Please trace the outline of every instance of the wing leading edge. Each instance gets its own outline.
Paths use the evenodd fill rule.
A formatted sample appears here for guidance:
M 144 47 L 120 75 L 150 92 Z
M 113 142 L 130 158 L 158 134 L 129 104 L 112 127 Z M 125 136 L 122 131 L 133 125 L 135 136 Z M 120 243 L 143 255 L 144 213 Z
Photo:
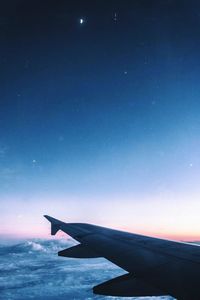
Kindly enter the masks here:
M 51 234 L 55 235 L 58 230 L 62 230 L 80 243 L 79 245 L 58 252 L 59 256 L 82 258 L 88 258 L 103 257 L 127 271 L 128 274 L 112 279 L 93 288 L 94 293 L 98 294 L 114 296 L 153 296 L 170 295 L 180 300 L 200 300 L 200 247 L 193 245 L 171 241 L 148 237 L 116 230 L 106 228 L 94 225 L 82 223 L 66 223 L 46 215 L 45 216 L 51 224 Z

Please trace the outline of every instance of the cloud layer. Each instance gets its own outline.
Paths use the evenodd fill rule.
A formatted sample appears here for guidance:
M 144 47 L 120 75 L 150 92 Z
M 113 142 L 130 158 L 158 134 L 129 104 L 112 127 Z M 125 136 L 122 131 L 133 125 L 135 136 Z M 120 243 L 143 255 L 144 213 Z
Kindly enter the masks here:
M 33 299 L 41 300 L 88 299 L 122 299 L 124 298 L 94 296 L 91 288 L 95 285 L 112 278 L 123 274 L 123 271 L 112 264 L 103 259 L 86 259 L 86 260 L 62 258 L 57 256 L 58 251 L 74 244 L 72 240 L 30 240 L 24 242 L 12 245 L 0 245 L 0 295 L 0 299 L 18 300 Z M 149 299 L 154 300 L 163 299 L 168 300 L 173 298 L 167 297 L 146 297 L 145 300 Z M 145 298 L 136 298 L 140 300 Z

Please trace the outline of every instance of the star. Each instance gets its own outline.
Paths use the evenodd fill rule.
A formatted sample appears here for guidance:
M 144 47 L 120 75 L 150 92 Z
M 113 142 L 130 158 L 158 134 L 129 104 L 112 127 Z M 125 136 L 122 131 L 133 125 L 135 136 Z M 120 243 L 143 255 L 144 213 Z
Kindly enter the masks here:
M 115 11 L 114 16 L 113 18 L 116 23 L 118 19 L 117 13 Z
M 84 23 L 84 19 L 82 18 L 80 18 L 79 21 L 80 24 L 83 24 Z

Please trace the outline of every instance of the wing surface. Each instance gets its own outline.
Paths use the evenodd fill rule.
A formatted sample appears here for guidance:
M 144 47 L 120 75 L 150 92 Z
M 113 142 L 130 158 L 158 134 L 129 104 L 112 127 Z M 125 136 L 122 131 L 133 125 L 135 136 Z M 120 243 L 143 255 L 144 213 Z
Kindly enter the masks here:
M 86 258 L 103 257 L 125 270 L 128 274 L 112 279 L 93 288 L 94 293 L 105 295 L 118 296 L 147 296 L 170 295 L 180 300 L 200 300 L 200 246 L 144 236 L 84 223 L 66 223 L 46 215 L 44 216 L 51 222 L 51 234 L 54 235 L 60 229 L 80 243 L 80 244 L 71 248 L 66 249 L 58 253 L 60 256 Z

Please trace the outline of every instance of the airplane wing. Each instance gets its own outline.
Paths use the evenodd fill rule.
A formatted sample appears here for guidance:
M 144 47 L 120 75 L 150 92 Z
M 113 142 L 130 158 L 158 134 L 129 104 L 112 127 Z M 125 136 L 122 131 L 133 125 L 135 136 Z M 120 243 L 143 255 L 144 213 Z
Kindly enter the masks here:
M 58 230 L 62 230 L 80 243 L 70 248 L 58 252 L 59 256 L 79 258 L 88 258 L 103 257 L 125 270 L 128 273 L 100 284 L 93 288 L 93 293 L 110 296 L 156 296 L 169 295 L 181 300 L 200 300 L 200 246 L 149 237 L 106 228 L 94 225 L 82 223 L 66 223 L 46 215 L 44 216 L 51 222 L 51 234 L 55 235 Z

